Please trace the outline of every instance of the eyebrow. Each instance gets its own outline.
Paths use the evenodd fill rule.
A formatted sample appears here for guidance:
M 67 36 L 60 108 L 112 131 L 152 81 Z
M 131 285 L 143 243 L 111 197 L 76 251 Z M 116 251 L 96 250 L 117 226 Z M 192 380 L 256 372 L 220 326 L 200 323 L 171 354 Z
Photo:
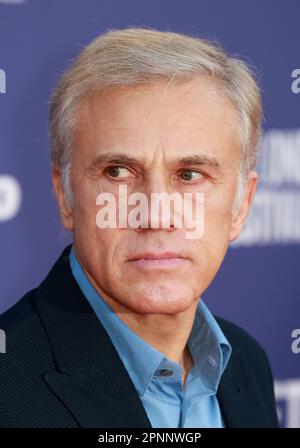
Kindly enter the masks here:
M 138 158 L 130 156 L 126 153 L 121 152 L 115 153 L 109 151 L 103 152 L 96 156 L 92 161 L 86 168 L 88 172 L 92 172 L 100 166 L 106 163 L 111 163 L 117 165 L 125 165 L 140 166 L 144 165 L 142 160 Z M 215 157 L 197 153 L 193 154 L 171 160 L 171 163 L 179 165 L 192 166 L 205 166 L 211 168 L 217 172 L 221 175 L 224 174 L 224 165 Z

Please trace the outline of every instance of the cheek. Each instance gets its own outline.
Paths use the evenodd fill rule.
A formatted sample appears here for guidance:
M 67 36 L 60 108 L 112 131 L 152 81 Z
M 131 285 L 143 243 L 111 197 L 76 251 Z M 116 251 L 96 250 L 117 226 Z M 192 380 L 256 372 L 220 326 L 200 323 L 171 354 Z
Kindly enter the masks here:
M 229 242 L 229 234 L 230 232 L 232 215 L 230 206 L 224 202 L 215 200 L 207 203 L 204 209 L 204 233 L 201 242 L 206 252 L 207 259 L 214 264 L 219 265 L 226 253 Z
M 74 232 L 74 240 L 82 256 L 89 271 L 97 282 L 104 285 L 107 281 L 109 283 L 119 277 L 119 273 L 122 265 L 122 245 L 120 239 L 119 231 L 112 229 L 98 229 L 95 225 L 92 229 L 82 226 L 80 231 Z
M 120 271 L 123 264 L 124 258 L 126 258 L 126 246 L 124 242 L 126 239 L 124 236 L 124 230 L 116 229 L 99 229 L 97 226 L 93 235 L 94 237 L 94 245 L 93 250 L 97 255 L 103 267 L 103 270 L 111 275 L 113 275 Z
M 88 183 L 78 182 L 74 190 L 74 198 L 73 217 L 75 230 L 80 231 L 79 226 L 83 228 L 90 233 L 96 232 L 98 230 L 96 222 L 96 218 L 99 207 L 96 203 L 97 191 L 94 185 L 93 186 Z M 77 229 L 75 228 L 77 223 Z
M 212 250 L 216 251 L 221 250 L 222 252 L 229 242 L 229 236 L 231 225 L 231 214 L 227 212 L 222 213 L 218 210 L 219 211 L 212 211 L 206 214 L 206 218 L 204 222 L 204 233 L 203 240 L 209 244 Z
M 205 196 L 204 209 L 204 224 L 208 232 L 212 228 L 216 233 L 216 237 L 228 234 L 230 227 L 232 216 L 232 209 L 234 201 L 235 195 L 235 186 L 233 182 L 228 183 L 221 185 L 214 190 L 211 195 Z

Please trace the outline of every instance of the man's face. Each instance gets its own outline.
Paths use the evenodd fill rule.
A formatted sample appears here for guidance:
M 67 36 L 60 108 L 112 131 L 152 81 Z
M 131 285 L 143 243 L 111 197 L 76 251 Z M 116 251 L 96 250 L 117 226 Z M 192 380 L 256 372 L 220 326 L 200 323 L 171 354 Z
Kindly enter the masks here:
M 137 313 L 178 313 L 190 307 L 209 286 L 218 270 L 227 250 L 229 241 L 237 237 L 250 205 L 251 199 L 239 214 L 232 213 L 238 177 L 239 154 L 237 128 L 238 124 L 237 111 L 230 101 L 220 94 L 211 80 L 204 78 L 178 85 L 168 86 L 163 82 L 137 88 L 113 89 L 95 98 L 92 103 L 83 102 L 80 109 L 72 156 L 71 185 L 74 197 L 74 207 L 67 213 L 60 197 L 59 202 L 64 225 L 74 232 L 74 246 L 80 261 L 93 284 L 102 295 Z M 95 222 L 100 207 L 95 202 L 100 192 L 110 192 L 118 199 L 119 185 L 126 185 L 128 196 L 136 192 L 143 193 L 150 199 L 151 193 L 204 193 L 204 235 L 198 239 L 187 239 L 185 228 L 123 228 L 100 229 Z M 250 196 L 254 194 L 256 178 L 250 182 Z M 54 183 L 58 193 L 58 178 L 54 173 Z M 157 260 L 159 255 L 168 258 L 164 260 Z

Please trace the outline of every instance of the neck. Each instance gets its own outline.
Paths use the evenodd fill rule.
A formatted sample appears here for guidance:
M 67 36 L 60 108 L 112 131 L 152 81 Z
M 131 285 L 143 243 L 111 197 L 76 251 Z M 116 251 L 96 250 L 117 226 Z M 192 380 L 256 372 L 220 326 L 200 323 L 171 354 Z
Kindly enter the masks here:
M 184 367 L 190 359 L 190 353 L 187 346 L 187 341 L 191 332 L 198 302 L 194 302 L 190 308 L 179 313 L 173 314 L 149 314 L 141 315 L 128 310 L 125 312 L 115 310 L 118 315 L 133 331 L 159 351 L 163 353 L 167 358 L 180 364 Z
M 189 371 L 194 364 L 193 359 L 187 344 L 192 328 L 198 303 L 198 299 L 187 309 L 181 312 L 173 314 L 143 314 L 136 313 L 117 302 L 107 295 L 104 291 L 100 291 L 98 286 L 85 270 L 85 273 L 95 288 L 101 295 L 106 302 L 110 307 L 128 326 L 134 332 L 153 347 L 165 355 L 170 360 L 179 363 L 183 369 L 182 381 L 184 386 Z
M 182 381 L 184 386 L 187 376 L 191 368 L 194 364 L 192 356 L 188 347 L 187 343 L 193 324 L 198 301 L 194 302 L 190 308 L 182 312 L 175 314 L 156 314 L 140 315 L 128 310 L 124 311 L 109 298 L 108 303 L 120 318 L 140 337 L 156 349 L 165 355 L 168 359 L 180 364 L 183 368 Z

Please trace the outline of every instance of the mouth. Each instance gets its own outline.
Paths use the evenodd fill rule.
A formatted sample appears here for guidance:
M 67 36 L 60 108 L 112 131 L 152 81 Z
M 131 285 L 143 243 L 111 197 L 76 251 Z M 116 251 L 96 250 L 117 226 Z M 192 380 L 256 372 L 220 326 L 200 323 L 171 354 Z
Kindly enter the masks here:
M 170 252 L 156 253 L 148 252 L 146 253 L 138 254 L 128 260 L 131 263 L 133 263 L 138 266 L 145 267 L 166 267 L 177 266 L 183 264 L 189 260 L 185 257 L 184 257 L 177 253 Z

